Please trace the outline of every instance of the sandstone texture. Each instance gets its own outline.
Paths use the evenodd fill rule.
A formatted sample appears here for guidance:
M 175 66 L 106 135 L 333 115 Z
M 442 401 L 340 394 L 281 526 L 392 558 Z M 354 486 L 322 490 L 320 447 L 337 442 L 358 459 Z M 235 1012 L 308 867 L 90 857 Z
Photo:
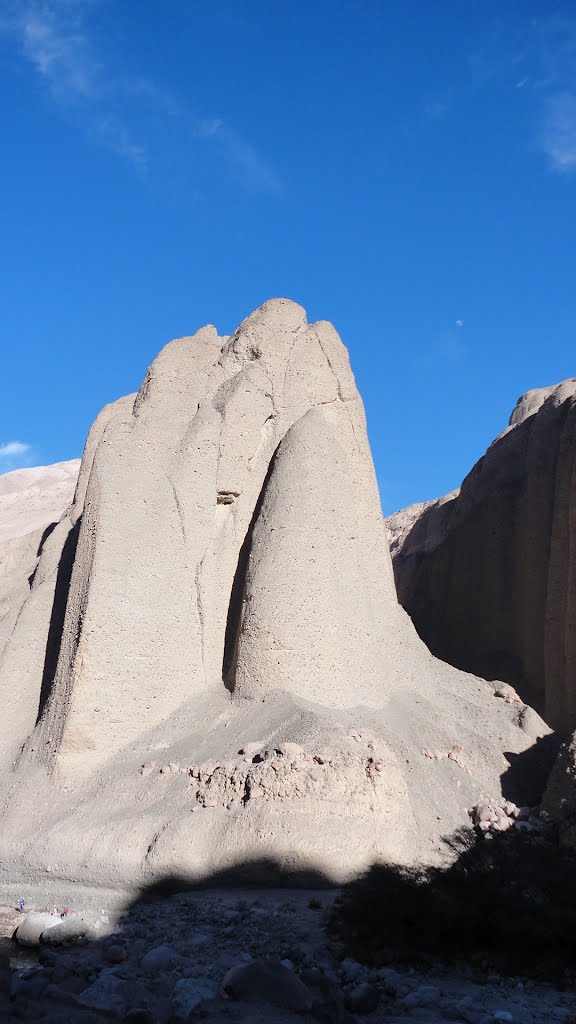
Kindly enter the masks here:
M 30 591 L 31 581 L 36 571 L 40 554 L 51 532 L 72 501 L 80 464 L 79 459 L 44 467 L 28 468 L 10 472 L 0 476 L 0 676 L 4 649 L 14 629 L 22 607 Z
M 542 801 L 542 810 L 556 826 L 559 843 L 576 850 L 576 733 L 562 746 L 549 777 Z
M 439 500 L 401 511 L 387 520 L 399 600 L 411 617 L 419 634 L 434 654 L 456 666 L 489 679 L 505 680 L 555 728 L 566 735 L 576 727 L 576 568 L 574 558 L 574 517 L 576 513 L 576 378 L 555 386 L 527 392 L 517 403 L 507 428 L 494 442 L 466 478 L 460 490 Z
M 5 714 L 0 729 L 3 831 L 0 841 L 0 880 L 17 871 L 31 881 L 73 879 L 111 888 L 133 887 L 168 876 L 194 881 L 230 877 L 339 881 L 382 859 L 434 861 L 446 856 L 441 837 L 469 821 L 468 808 L 498 795 L 511 757 L 529 748 L 548 727 L 519 700 L 499 700 L 494 687 L 433 658 L 398 602 L 360 398 L 342 341 L 328 322 L 309 324 L 302 307 L 278 298 L 252 313 L 228 339 L 209 326 L 162 349 L 137 392 L 104 408 L 88 437 L 73 502 L 47 539 L 3 654 L 0 687 Z

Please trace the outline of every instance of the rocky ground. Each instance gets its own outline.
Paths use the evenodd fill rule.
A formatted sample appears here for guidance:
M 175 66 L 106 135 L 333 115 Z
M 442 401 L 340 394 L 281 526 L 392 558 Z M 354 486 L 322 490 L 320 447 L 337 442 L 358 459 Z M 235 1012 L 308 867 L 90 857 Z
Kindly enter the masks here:
M 199 1020 L 232 1024 L 283 1024 L 294 1021 L 324 1024 L 412 1024 L 438 1024 L 442 1022 L 532 1024 L 576 1021 L 576 994 L 520 979 L 502 979 L 495 975 L 480 976 L 467 969 L 458 972 L 438 967 L 422 971 L 389 967 L 370 969 L 339 955 L 331 946 L 323 926 L 335 893 L 327 891 L 225 889 L 182 892 L 167 896 L 152 894 L 122 907 L 106 896 L 68 895 L 69 922 L 79 913 L 90 928 L 85 939 L 68 945 L 27 948 L 9 940 L 28 912 L 54 909 L 37 894 L 15 893 L 14 904 L 26 897 L 24 915 L 7 905 L 0 909 L 2 944 L 0 1019 L 7 1022 L 26 1020 L 65 1024 L 118 1020 L 141 1024 L 171 1024 Z

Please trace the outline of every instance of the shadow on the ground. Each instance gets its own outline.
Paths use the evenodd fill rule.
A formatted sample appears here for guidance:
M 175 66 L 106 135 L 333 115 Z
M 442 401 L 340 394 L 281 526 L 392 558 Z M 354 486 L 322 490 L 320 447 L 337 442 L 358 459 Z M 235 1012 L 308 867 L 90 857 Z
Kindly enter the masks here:
M 310 914 L 321 912 L 325 936 L 337 961 L 347 956 L 371 965 L 466 965 L 476 967 L 480 975 L 491 972 L 550 981 L 561 987 L 573 987 L 576 979 L 576 858 L 556 846 L 553 831 L 548 839 L 511 831 L 487 839 L 470 829 L 462 829 L 444 840 L 455 858 L 449 867 L 420 870 L 390 864 L 373 866 L 361 879 L 344 887 L 334 901 L 321 893 L 330 883 L 320 872 L 287 871 L 272 859 L 243 863 L 232 870 L 215 873 L 200 886 L 174 873 L 153 881 L 134 896 L 121 915 L 113 933 L 62 949 L 41 949 L 27 979 L 13 976 L 19 965 L 0 960 L 0 1016 L 3 1021 L 33 1020 L 59 1024 L 80 1024 L 108 1020 L 125 1020 L 137 1024 L 174 1024 L 172 1001 L 177 978 L 172 967 L 146 973 L 141 964 L 147 951 L 166 944 L 176 949 L 193 966 L 207 956 L 204 946 L 210 945 L 210 962 L 217 958 L 217 975 L 210 978 L 214 995 L 188 1019 L 221 1020 L 224 1009 L 218 989 L 228 967 L 242 960 L 242 949 L 253 955 L 279 959 L 288 955 L 298 971 L 315 964 L 309 950 Z M 300 912 L 291 918 L 280 915 L 276 924 L 270 902 L 300 898 Z M 105 989 L 102 1007 L 85 1006 L 85 992 L 96 982 Z M 252 887 L 269 887 L 256 920 L 250 907 L 260 902 Z M 245 911 L 229 911 L 235 900 Z
M 297 971 L 314 965 L 320 943 L 337 960 L 347 957 L 373 966 L 409 964 L 417 967 L 467 965 L 485 976 L 490 972 L 551 982 L 560 987 L 576 987 L 576 855 L 561 847 L 561 823 L 552 821 L 544 833 L 523 833 L 514 829 L 487 838 L 469 826 L 444 838 L 449 866 L 422 869 L 378 863 L 334 897 L 330 880 L 321 871 L 293 869 L 272 859 L 245 861 L 193 883 L 185 876 L 170 872 L 142 887 L 126 904 L 112 935 L 102 933 L 64 948 L 43 948 L 24 953 L 15 945 L 12 957 L 0 949 L 0 1021 L 32 1020 L 49 1024 L 91 1024 L 96 1021 L 125 1020 L 134 1024 L 175 1024 L 171 1001 L 177 981 L 194 980 L 197 965 L 212 963 L 208 980 L 214 991 L 215 1010 L 199 1008 L 189 1019 L 221 1020 L 223 1009 L 219 988 L 227 968 L 240 960 L 243 951 L 250 956 L 292 960 Z M 547 736 L 522 755 L 508 755 L 510 766 L 502 776 L 503 795 L 517 803 L 538 803 L 559 741 Z M 148 972 L 142 963 L 147 951 L 166 944 L 177 949 L 179 967 Z M 95 984 L 104 988 L 102 1007 L 86 1005 L 86 991 Z M 295 916 L 270 909 L 289 900 L 299 907 Z M 309 934 L 315 932 L 316 953 L 311 955 Z M 29 975 L 22 977 L 23 956 L 29 964 Z M 230 1024 L 245 1018 L 228 1015 Z
M 438 962 L 463 962 L 510 976 L 530 977 L 572 987 L 576 981 L 576 856 L 557 847 L 553 829 L 548 839 L 511 830 L 485 839 L 471 829 L 462 829 L 446 840 L 458 856 L 450 867 L 421 870 L 390 865 L 376 865 L 361 879 L 344 888 L 333 909 L 329 928 L 335 940 L 354 958 L 377 965 L 393 962 L 425 963 Z

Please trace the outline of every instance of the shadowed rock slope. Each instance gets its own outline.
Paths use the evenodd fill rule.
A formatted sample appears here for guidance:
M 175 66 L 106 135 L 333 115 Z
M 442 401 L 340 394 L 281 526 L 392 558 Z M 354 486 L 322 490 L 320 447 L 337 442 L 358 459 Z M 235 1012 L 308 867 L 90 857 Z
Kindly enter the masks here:
M 507 428 L 494 442 L 465 479 L 460 491 L 434 502 L 401 511 L 387 520 L 399 600 L 411 617 L 419 633 L 435 655 L 463 669 L 510 683 L 556 729 L 567 734 L 576 727 L 576 378 L 556 386 L 530 391 L 519 399 Z
M 498 793 L 508 754 L 524 751 L 546 728 L 538 717 L 495 697 L 493 686 L 433 659 L 398 603 L 362 407 L 344 346 L 330 323 L 308 324 L 304 309 L 288 300 L 274 300 L 255 310 L 228 339 L 209 326 L 164 348 L 148 371 L 139 393 L 105 407 L 89 434 L 73 504 L 47 540 L 31 588 L 6 649 L 0 680 L 4 714 L 0 728 L 5 829 L 0 840 L 0 874 L 82 880 L 113 887 L 141 884 L 170 872 L 195 880 L 244 862 L 271 859 L 285 872 L 317 869 L 335 880 L 349 877 L 377 859 L 434 860 L 441 855 L 440 836 L 467 821 L 467 809 L 483 795 Z

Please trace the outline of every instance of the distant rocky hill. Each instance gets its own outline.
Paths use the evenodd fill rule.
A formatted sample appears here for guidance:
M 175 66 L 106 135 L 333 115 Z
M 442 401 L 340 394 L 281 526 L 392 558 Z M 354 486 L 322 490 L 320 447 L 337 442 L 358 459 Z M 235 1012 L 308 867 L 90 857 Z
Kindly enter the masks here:
M 5 645 L 14 628 L 22 606 L 30 590 L 30 580 L 36 569 L 43 539 L 59 520 L 72 501 L 80 464 L 80 459 L 49 466 L 21 469 L 0 476 L 0 660 Z
M 80 466 L 80 459 L 45 466 L 15 470 L 0 476 L 0 544 L 7 540 L 20 537 L 46 527 L 52 523 L 56 523 L 72 500 Z
M 519 399 L 506 430 L 496 439 L 463 482 L 461 489 L 439 500 L 403 510 L 387 520 L 399 600 L 410 615 L 422 639 L 434 654 L 454 665 L 487 678 L 506 680 L 557 729 L 567 734 L 576 728 L 576 383 L 574 377 L 555 386 L 529 391 Z
M 375 861 L 433 862 L 448 855 L 442 837 L 469 822 L 469 809 L 481 799 L 501 795 L 502 778 L 548 728 L 510 689 L 490 685 L 432 657 L 398 602 L 366 430 L 364 411 L 343 343 L 329 322 L 308 323 L 303 307 L 278 298 L 255 310 L 228 339 L 210 327 L 166 345 L 151 366 L 138 393 L 105 407 L 89 433 L 73 503 L 43 542 L 40 558 L 11 612 L 13 624 L 0 661 L 0 767 L 1 791 L 0 878 L 69 879 L 113 887 L 138 885 L 172 876 L 198 881 L 227 873 L 269 879 L 279 872 L 338 880 L 351 877 Z

